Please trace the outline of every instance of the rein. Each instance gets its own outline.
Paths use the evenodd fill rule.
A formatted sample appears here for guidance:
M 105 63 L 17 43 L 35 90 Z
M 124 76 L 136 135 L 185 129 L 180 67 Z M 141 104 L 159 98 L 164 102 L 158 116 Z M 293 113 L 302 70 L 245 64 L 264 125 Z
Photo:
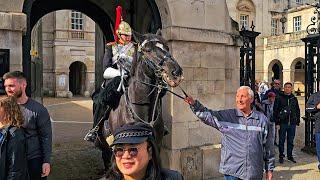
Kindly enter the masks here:
M 153 127 L 154 124 L 158 118 L 160 113 L 159 112 L 156 118 L 156 109 L 159 108 L 158 101 L 159 103 L 159 97 L 162 90 L 164 90 L 171 93 L 176 96 L 182 99 L 186 99 L 185 98 L 179 95 L 168 89 L 166 83 L 162 77 L 161 72 L 162 74 L 163 70 L 162 66 L 167 59 L 171 57 L 171 55 L 161 45 L 157 40 L 156 47 L 160 48 L 161 50 L 165 52 L 165 54 L 163 58 L 157 57 L 159 56 L 154 56 L 150 53 L 146 51 L 144 51 L 143 47 L 149 41 L 144 41 L 140 46 L 139 44 L 138 51 L 142 54 L 142 58 L 146 61 L 143 62 L 145 63 L 154 71 L 155 75 L 158 79 L 157 84 L 152 84 L 148 83 L 135 79 L 135 81 L 139 82 L 139 83 L 153 87 L 152 91 L 146 96 L 149 97 L 157 88 L 157 93 L 153 108 L 151 121 L 149 122 L 140 117 L 134 110 L 132 105 L 142 105 L 136 102 L 131 102 L 129 96 L 129 92 L 127 88 L 123 86 L 122 87 L 123 90 L 125 95 L 125 101 L 129 108 L 129 112 L 130 112 L 132 118 L 137 117 L 139 121 L 150 125 Z M 159 61 L 159 65 L 150 60 Z M 152 40 L 150 41 L 154 41 L 156 40 Z M 180 87 L 182 90 L 184 92 L 182 88 Z M 139 59 L 139 57 L 136 58 Z

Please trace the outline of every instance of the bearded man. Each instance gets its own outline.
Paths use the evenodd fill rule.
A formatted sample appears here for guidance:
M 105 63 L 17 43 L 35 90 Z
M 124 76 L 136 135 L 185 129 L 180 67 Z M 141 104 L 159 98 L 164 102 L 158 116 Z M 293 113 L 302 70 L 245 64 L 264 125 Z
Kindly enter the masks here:
M 35 180 L 46 180 L 50 172 L 50 159 L 52 151 L 52 128 L 49 114 L 46 108 L 41 104 L 34 100 L 30 98 L 26 95 L 26 91 L 27 83 L 26 78 L 22 72 L 18 71 L 7 72 L 3 77 L 5 90 L 8 96 L 15 96 L 17 99 L 17 103 L 21 106 L 21 110 L 23 114 L 24 118 L 24 122 L 23 127 L 26 135 L 27 151 L 28 171 L 30 179 Z

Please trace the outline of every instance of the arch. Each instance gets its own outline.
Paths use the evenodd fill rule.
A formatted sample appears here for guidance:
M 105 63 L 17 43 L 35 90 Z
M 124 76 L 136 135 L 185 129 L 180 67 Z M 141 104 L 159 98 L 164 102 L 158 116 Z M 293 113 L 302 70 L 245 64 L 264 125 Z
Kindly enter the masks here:
M 295 91 L 297 95 L 304 95 L 305 87 L 305 59 L 300 57 L 294 59 L 291 64 L 290 69 L 292 73 L 292 78 L 294 86 L 294 91 Z
M 251 1 L 253 0 L 239 0 L 236 7 L 238 9 L 236 10 L 250 12 L 255 12 L 255 4 Z
M 155 1 L 156 0 L 133 1 L 135 0 L 121 1 L 112 1 L 90 0 L 54 0 L 56 1 L 48 0 L 30 0 L 24 2 L 22 11 L 27 15 L 27 29 L 22 41 L 23 49 L 23 60 L 22 62 L 23 70 L 27 76 L 28 84 L 31 80 L 31 59 L 30 55 L 31 45 L 31 30 L 41 17 L 51 12 L 64 9 L 76 10 L 85 14 L 93 20 L 102 31 L 104 41 L 113 41 L 113 35 L 111 25 L 115 17 L 115 8 L 119 3 L 123 8 L 124 19 L 132 25 L 133 29 L 141 33 L 150 32 L 154 32 L 162 26 L 159 10 Z M 31 87 L 27 87 L 27 94 L 31 95 Z M 99 46 L 104 46 L 105 43 L 99 43 Z M 141 11 L 141 7 L 146 10 Z
M 280 60 L 276 59 L 272 60 L 269 64 L 268 69 L 268 81 L 271 82 L 275 79 L 279 79 L 282 83 L 283 81 L 283 66 Z
M 87 67 L 83 62 L 79 61 L 75 61 L 71 63 L 69 67 L 69 92 L 70 90 L 73 94 L 74 95 L 84 95 L 84 93 L 86 90 L 85 85 L 86 79 Z
M 296 64 L 300 62 L 301 64 L 302 62 L 303 68 L 304 70 L 305 59 L 301 57 L 296 57 L 298 58 L 295 58 L 292 62 L 290 66 L 290 69 L 293 70 L 297 68 L 294 66 L 298 65 Z

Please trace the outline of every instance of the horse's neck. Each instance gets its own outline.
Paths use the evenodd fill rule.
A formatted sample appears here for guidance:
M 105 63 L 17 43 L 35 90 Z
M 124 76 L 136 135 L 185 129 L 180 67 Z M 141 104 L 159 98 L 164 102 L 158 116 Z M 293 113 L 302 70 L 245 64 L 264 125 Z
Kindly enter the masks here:
M 139 96 L 136 96 L 137 99 L 135 100 L 141 100 L 140 98 L 147 99 L 151 100 L 154 95 L 154 92 L 150 92 L 153 91 L 157 92 L 156 91 L 155 87 L 156 83 L 155 77 L 149 77 L 145 72 L 148 67 L 146 67 L 146 65 L 142 63 L 139 63 L 136 68 L 135 73 L 132 80 L 134 82 L 131 82 L 132 87 L 129 89 L 134 90 L 134 92 Z M 150 97 L 146 97 L 149 95 L 150 95 Z

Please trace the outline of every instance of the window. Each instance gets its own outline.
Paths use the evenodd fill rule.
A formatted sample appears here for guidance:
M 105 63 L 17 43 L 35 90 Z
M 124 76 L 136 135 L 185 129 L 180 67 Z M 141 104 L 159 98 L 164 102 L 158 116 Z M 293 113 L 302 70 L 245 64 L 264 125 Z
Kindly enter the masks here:
M 246 30 L 248 28 L 249 20 L 249 15 L 247 15 L 241 14 L 240 17 L 240 30 L 243 26 Z
M 274 19 L 274 17 L 271 21 L 271 35 L 277 35 L 278 33 L 278 19 Z
M 303 4 L 303 0 L 296 0 L 296 4 Z
M 302 69 L 303 70 L 305 68 L 303 63 L 300 61 L 298 61 L 295 66 L 295 69 Z
M 71 14 L 71 29 L 74 30 L 83 30 L 83 16 L 81 12 L 76 11 L 72 11 Z
M 294 32 L 301 31 L 301 16 L 297 16 L 293 18 L 293 24 L 294 22 L 293 26 L 295 26 L 293 28 Z

